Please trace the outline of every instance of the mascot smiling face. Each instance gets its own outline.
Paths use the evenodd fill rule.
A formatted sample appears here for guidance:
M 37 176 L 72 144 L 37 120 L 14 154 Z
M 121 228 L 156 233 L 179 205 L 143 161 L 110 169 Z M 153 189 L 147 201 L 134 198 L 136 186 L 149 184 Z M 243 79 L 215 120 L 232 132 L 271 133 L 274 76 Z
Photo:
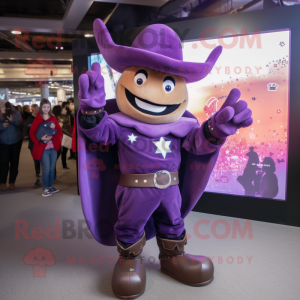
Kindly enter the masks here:
M 146 67 L 135 66 L 126 68 L 119 79 L 116 90 L 116 99 L 119 110 L 125 114 L 137 120 L 147 123 L 154 124 L 171 123 L 179 120 L 187 108 L 188 100 L 188 95 L 185 78 L 177 75 L 160 72 Z

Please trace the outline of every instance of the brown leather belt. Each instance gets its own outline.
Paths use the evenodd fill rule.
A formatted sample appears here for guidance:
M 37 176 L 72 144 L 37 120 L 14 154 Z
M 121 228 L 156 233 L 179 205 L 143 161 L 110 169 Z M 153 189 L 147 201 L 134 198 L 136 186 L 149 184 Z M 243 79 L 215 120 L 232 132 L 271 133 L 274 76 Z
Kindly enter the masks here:
M 179 184 L 178 172 L 170 172 L 165 170 L 161 170 L 155 173 L 141 174 L 127 174 L 121 173 L 120 179 L 119 181 L 119 185 L 129 187 L 140 187 L 138 188 L 145 187 L 145 188 L 154 187 L 160 189 L 164 189 L 170 186 L 177 185 Z

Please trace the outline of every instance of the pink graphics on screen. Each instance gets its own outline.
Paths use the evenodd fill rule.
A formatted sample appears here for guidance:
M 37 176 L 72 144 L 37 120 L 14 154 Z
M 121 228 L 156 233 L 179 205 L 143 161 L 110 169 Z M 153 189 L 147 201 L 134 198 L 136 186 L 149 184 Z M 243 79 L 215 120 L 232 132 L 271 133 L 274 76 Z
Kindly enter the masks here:
M 232 88 L 238 88 L 241 92 L 241 99 L 246 100 L 253 113 L 254 124 L 247 128 L 238 130 L 236 135 L 229 137 L 220 151 L 219 157 L 206 188 L 206 191 L 285 200 L 287 168 L 288 111 L 289 91 L 289 31 L 281 31 L 247 36 L 243 49 L 240 45 L 240 37 L 235 37 L 235 47 L 232 37 L 223 38 L 223 52 L 215 66 L 205 80 L 188 85 L 189 97 L 189 103 L 188 110 L 192 112 L 201 123 L 213 115 L 221 106 Z M 183 46 L 184 60 L 201 61 L 209 55 L 210 48 L 206 45 L 216 46 L 220 44 L 218 39 L 209 39 L 204 45 L 199 41 L 185 42 Z
M 204 110 L 204 111 L 208 117 L 211 117 L 217 110 L 217 105 L 218 99 L 215 97 L 211 97 L 206 103 L 203 110 Z

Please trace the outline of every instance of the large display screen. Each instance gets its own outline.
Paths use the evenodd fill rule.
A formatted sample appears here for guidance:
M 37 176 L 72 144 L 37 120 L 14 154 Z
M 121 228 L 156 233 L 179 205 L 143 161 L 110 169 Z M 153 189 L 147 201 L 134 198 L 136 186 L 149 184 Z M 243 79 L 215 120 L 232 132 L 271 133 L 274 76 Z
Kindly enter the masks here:
M 241 99 L 246 100 L 253 113 L 254 122 L 252 126 L 238 130 L 235 135 L 228 137 L 225 145 L 221 148 L 219 157 L 206 188 L 207 192 L 250 196 L 281 200 L 286 200 L 288 128 L 290 32 L 286 31 L 272 32 L 215 39 L 191 41 L 182 43 L 184 61 L 204 62 L 214 47 L 222 45 L 223 51 L 216 64 L 206 78 L 196 83 L 188 84 L 189 100 L 188 110 L 196 116 L 201 124 L 214 114 L 221 106 L 232 88 L 238 88 L 241 92 Z M 119 78 L 120 74 L 110 68 L 106 63 L 101 54 L 96 54 L 89 57 L 89 69 L 93 62 L 98 61 L 101 65 L 101 71 L 105 79 L 106 99 L 115 98 L 115 87 Z

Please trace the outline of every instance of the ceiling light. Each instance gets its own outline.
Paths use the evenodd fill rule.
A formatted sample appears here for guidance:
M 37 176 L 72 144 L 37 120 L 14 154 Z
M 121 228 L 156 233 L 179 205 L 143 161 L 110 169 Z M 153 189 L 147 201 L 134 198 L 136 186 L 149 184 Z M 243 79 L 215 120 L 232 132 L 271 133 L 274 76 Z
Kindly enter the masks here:
M 16 31 L 15 30 L 11 31 L 12 34 L 19 35 L 23 33 L 20 31 Z
M 95 35 L 91 34 L 86 34 L 83 36 L 88 37 L 93 37 Z

